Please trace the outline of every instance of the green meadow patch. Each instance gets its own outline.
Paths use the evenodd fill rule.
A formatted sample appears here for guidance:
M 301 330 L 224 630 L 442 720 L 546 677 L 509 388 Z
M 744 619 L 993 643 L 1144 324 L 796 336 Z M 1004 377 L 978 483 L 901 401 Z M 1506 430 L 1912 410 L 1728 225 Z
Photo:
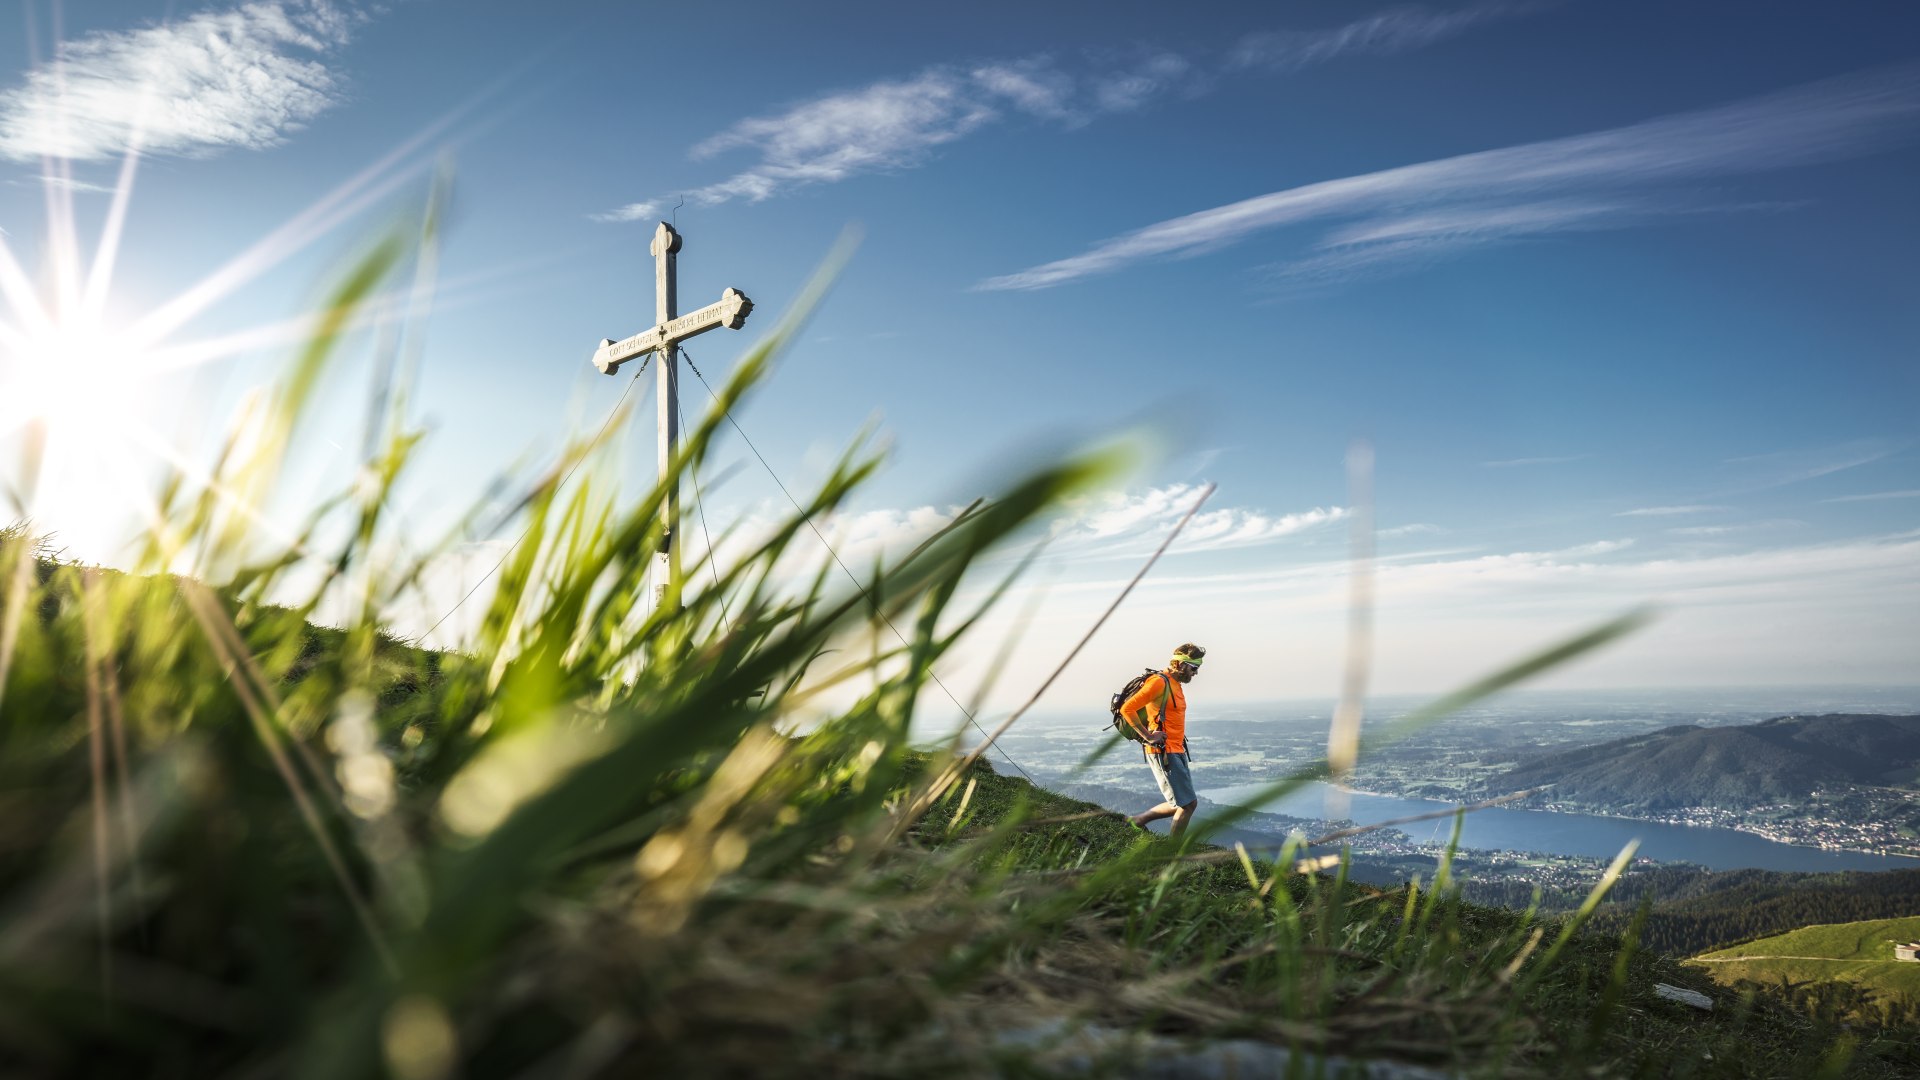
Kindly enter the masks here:
M 1701 954 L 1691 964 L 1721 984 L 1733 987 L 1748 984 L 1789 993 L 1842 982 L 1869 995 L 1856 1009 L 1874 1015 L 1889 1013 L 1908 1018 L 1920 1018 L 1920 962 L 1895 960 L 1894 944 L 1920 940 L 1920 916 L 1811 926 L 1721 950 Z

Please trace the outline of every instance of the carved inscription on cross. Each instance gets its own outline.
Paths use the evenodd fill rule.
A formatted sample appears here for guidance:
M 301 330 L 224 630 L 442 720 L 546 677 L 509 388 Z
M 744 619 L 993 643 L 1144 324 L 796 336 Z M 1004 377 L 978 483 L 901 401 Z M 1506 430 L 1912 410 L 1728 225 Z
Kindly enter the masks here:
M 649 353 L 657 353 L 659 416 L 659 466 L 666 495 L 662 505 L 663 535 L 655 556 L 653 579 L 656 606 L 677 602 L 680 581 L 679 498 L 677 479 L 671 468 L 678 440 L 677 346 L 686 339 L 717 328 L 740 329 L 753 308 L 752 301 L 737 289 L 726 288 L 720 301 L 683 316 L 677 314 L 676 256 L 682 246 L 682 236 L 665 222 L 658 225 L 650 248 L 656 262 L 656 326 L 622 340 L 602 339 L 591 360 L 600 372 L 614 375 L 623 363 Z

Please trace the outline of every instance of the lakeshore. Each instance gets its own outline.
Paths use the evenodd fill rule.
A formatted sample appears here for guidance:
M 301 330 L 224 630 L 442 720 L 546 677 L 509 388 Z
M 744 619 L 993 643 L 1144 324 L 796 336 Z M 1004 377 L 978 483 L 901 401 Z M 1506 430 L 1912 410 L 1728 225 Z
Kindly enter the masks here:
M 1609 859 L 1631 841 L 1640 841 L 1639 857 L 1657 861 L 1689 863 L 1716 870 L 1750 868 L 1790 871 L 1884 870 L 1915 868 L 1920 861 L 1908 856 L 1791 844 L 1734 827 L 1665 822 L 1594 813 L 1524 808 L 1494 807 L 1468 813 L 1462 826 L 1461 847 Z M 1365 825 L 1428 813 L 1449 803 L 1439 800 L 1376 794 L 1315 781 L 1254 809 L 1303 818 L 1344 818 Z M 1243 784 L 1201 789 L 1201 796 L 1224 805 L 1240 805 L 1262 793 L 1267 784 Z M 1415 841 L 1445 842 L 1452 830 L 1451 818 L 1442 818 L 1405 829 Z

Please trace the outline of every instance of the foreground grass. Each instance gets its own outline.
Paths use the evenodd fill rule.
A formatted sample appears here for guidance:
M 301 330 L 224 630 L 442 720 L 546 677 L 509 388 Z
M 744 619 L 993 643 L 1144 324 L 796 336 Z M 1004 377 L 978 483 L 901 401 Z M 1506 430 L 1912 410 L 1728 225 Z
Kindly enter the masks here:
M 213 484 L 164 490 L 138 574 L 54 564 L 26 531 L 0 536 L 0 936 L 0 1073 L 28 1076 L 458 1076 L 1021 1075 L 1134 1069 L 1159 1038 L 1259 1040 L 1310 1058 L 1402 1059 L 1485 1076 L 1897 1074 L 1899 1047 L 1756 1004 L 1696 1015 L 1651 996 L 1652 981 L 1705 984 L 1670 961 L 1522 914 L 1464 905 L 1447 879 L 1388 893 L 1226 851 L 1141 837 L 1116 817 L 998 776 L 953 751 L 917 752 L 908 740 L 923 687 L 1007 582 L 967 591 L 983 555 L 1005 548 L 1114 471 L 1109 456 L 1074 457 L 1018 478 L 852 590 L 837 591 L 802 540 L 812 519 L 843 505 L 877 463 L 852 451 L 797 514 L 744 544 L 737 561 L 688 569 L 713 587 L 642 607 L 665 486 L 623 502 L 599 495 L 591 469 L 566 489 L 586 446 L 523 491 L 524 538 L 505 562 L 468 652 L 428 654 L 386 636 L 379 615 L 414 588 L 435 552 L 401 558 L 386 502 L 417 444 L 392 386 L 372 396 L 393 405 L 354 491 L 320 508 L 294 544 L 264 542 L 236 500 L 269 505 L 312 391 L 352 313 L 412 250 L 396 234 L 354 268 L 278 396 L 223 456 Z M 792 321 L 740 363 L 718 406 L 690 430 L 678 472 L 696 468 L 724 414 L 763 378 Z M 1607 626 L 1544 651 L 1417 712 L 1422 723 L 1609 639 Z M 311 625 L 324 600 L 345 613 L 337 630 Z M 822 692 L 852 686 L 852 705 L 823 711 Z M 326 568 L 304 593 L 287 576 L 297 566 Z

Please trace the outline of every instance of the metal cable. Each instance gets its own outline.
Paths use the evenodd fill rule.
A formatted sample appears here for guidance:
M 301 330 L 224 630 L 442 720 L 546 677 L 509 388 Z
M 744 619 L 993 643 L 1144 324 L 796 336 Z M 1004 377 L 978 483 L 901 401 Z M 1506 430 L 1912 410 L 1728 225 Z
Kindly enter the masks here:
M 733 622 L 717 569 L 717 557 L 704 514 L 704 501 L 697 478 L 697 465 L 689 458 L 688 465 L 689 476 L 694 490 L 696 508 L 707 549 L 707 560 L 714 579 L 716 591 L 729 632 L 734 630 Z M 684 413 L 676 396 L 676 410 L 679 414 L 680 428 L 685 429 Z
M 867 589 L 846 565 L 806 511 L 790 492 L 729 410 L 723 409 L 723 414 L 739 434 L 779 488 L 827 550 L 832 558 L 868 602 L 871 609 L 906 647 L 911 645 L 877 603 L 873 603 Z M 950 699 L 979 734 L 999 751 L 1000 755 L 1032 785 L 1039 786 L 1030 774 L 989 736 L 973 715 L 929 666 L 927 675 Z M 717 394 L 692 361 L 683 346 L 678 351 L 717 405 L 719 401 Z
M 523 531 L 503 553 L 500 558 L 467 592 L 457 603 L 419 637 L 422 642 L 460 608 L 488 580 L 497 572 L 512 553 L 534 528 L 531 520 Z M 650 355 L 641 365 L 625 388 L 589 445 L 596 443 L 601 439 L 640 376 L 645 371 Z M 586 458 L 583 453 L 561 480 L 556 490 L 565 486 Z

